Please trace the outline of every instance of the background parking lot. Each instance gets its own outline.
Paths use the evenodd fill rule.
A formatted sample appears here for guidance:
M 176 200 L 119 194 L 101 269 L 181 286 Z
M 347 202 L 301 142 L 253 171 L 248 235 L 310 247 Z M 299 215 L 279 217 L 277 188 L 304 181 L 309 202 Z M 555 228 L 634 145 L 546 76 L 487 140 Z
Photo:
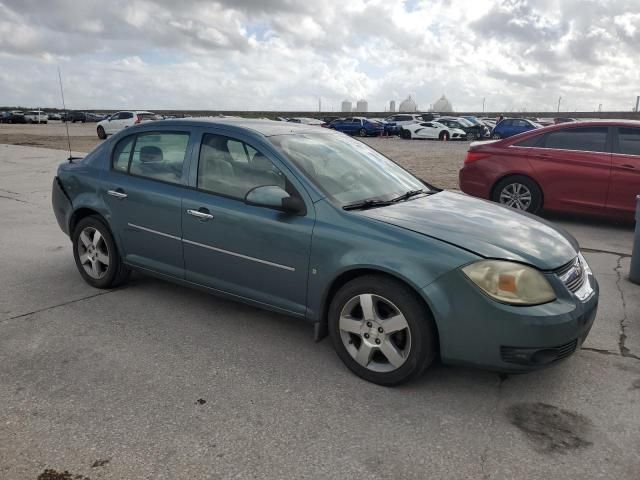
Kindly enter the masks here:
M 527 478 L 603 478 L 638 479 L 640 473 L 640 288 L 626 281 L 633 227 L 596 220 L 550 216 L 577 236 L 602 287 L 600 310 L 591 334 L 581 351 L 562 364 L 533 374 L 509 376 L 438 365 L 417 382 L 393 390 L 366 383 L 349 373 L 333 352 L 329 341 L 313 343 L 311 328 L 304 323 L 139 275 L 127 287 L 111 291 L 94 290 L 82 281 L 73 261 L 70 242 L 60 231 L 51 212 L 50 187 L 57 164 L 67 158 L 64 125 L 53 122 L 47 125 L 0 125 L 0 147 L 0 464 L 0 479 L 35 479 L 47 470 L 90 478 Z M 457 189 L 457 175 L 469 143 L 418 141 L 374 138 L 366 141 L 426 180 L 444 188 Z M 73 150 L 81 153 L 99 142 L 93 124 L 69 125 Z

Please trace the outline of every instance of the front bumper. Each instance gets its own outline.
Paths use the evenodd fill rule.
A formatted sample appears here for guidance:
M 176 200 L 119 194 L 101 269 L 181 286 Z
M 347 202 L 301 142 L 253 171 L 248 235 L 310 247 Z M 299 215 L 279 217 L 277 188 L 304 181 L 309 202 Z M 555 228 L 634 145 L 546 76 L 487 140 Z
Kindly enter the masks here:
M 558 297 L 555 301 L 543 305 L 520 307 L 498 303 L 485 295 L 459 271 L 455 269 L 422 290 L 431 307 L 439 331 L 441 359 L 444 363 L 476 366 L 502 372 L 525 372 L 548 366 L 568 357 L 577 350 L 586 338 L 596 317 L 599 293 L 598 283 L 591 273 L 586 274 L 586 281 L 593 291 L 584 302 L 567 289 L 555 274 L 547 274 Z

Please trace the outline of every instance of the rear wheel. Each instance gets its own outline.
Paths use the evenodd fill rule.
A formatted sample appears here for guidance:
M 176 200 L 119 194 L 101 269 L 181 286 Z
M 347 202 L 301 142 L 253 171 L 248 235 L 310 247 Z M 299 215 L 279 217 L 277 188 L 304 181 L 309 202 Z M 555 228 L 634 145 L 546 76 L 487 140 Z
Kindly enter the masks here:
M 445 131 L 442 131 L 439 136 L 439 140 L 444 141 L 448 141 L 449 139 L 449 133 Z
M 350 370 L 362 378 L 371 382 L 387 386 L 401 384 L 419 376 L 434 360 L 436 353 L 436 329 L 430 314 L 415 293 L 407 286 L 391 278 L 380 275 L 367 275 L 353 280 L 344 285 L 333 298 L 329 310 L 329 330 L 336 352 Z
M 535 214 L 542 208 L 542 192 L 539 186 L 532 180 L 525 176 L 517 175 L 504 178 L 498 182 L 494 188 L 492 199 L 494 201 L 513 208 Z
M 98 126 L 97 129 L 97 134 L 100 139 L 106 139 L 107 136 L 105 131 L 103 127 L 102 126 Z
M 406 129 L 402 129 L 400 133 L 401 138 L 406 139 L 411 139 L 412 137 L 411 131 L 410 131 Z
M 77 267 L 84 280 L 93 287 L 105 289 L 116 287 L 124 283 L 129 279 L 130 269 L 122 262 L 110 230 L 101 218 L 97 216 L 88 216 L 79 221 L 73 232 L 72 237 L 74 257 Z

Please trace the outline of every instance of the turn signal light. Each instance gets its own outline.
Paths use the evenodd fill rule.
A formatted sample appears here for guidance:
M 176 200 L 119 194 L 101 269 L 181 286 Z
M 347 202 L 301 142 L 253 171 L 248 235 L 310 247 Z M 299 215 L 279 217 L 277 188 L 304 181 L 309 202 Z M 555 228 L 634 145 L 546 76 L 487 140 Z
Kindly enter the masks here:
M 490 156 L 490 154 L 472 151 L 470 151 L 472 150 L 468 151 L 464 161 L 465 164 L 471 163 L 488 157 Z

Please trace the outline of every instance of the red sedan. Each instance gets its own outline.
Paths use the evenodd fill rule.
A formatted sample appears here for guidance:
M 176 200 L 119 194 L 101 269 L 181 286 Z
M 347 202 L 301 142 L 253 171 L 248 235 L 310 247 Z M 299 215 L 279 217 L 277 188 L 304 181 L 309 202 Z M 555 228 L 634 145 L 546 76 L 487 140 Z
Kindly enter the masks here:
M 533 213 L 542 209 L 583 214 L 604 215 L 633 220 L 635 211 L 636 195 L 640 194 L 640 121 L 592 121 L 560 124 L 535 130 L 497 141 L 479 142 L 471 145 L 459 175 L 460 187 L 465 193 L 497 202 Z

